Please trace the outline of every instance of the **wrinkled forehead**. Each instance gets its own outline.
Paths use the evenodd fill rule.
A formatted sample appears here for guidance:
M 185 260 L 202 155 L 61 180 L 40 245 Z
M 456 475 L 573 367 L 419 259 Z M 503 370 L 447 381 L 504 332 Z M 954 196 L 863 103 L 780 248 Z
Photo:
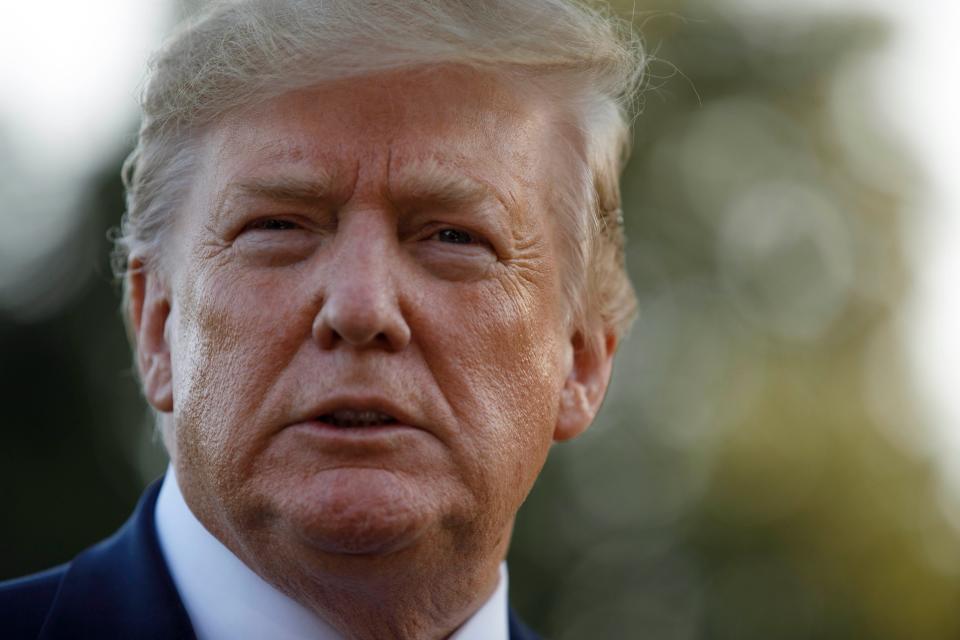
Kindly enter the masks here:
M 449 182 L 458 172 L 470 179 L 495 187 L 503 198 L 537 198 L 551 180 L 558 156 L 556 107 L 540 93 L 521 86 L 515 79 L 465 68 L 439 67 L 392 72 L 328 82 L 306 89 L 292 91 L 229 115 L 206 133 L 202 156 L 215 190 L 236 179 L 276 170 L 302 172 L 301 179 L 320 176 L 333 187 L 345 189 L 367 174 L 379 172 L 396 181 L 413 171 L 445 174 Z

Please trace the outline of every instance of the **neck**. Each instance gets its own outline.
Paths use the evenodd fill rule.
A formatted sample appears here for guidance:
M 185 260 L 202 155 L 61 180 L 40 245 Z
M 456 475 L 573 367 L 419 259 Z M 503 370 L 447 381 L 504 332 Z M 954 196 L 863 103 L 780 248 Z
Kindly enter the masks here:
M 325 559 L 315 571 L 294 573 L 280 566 L 252 566 L 263 578 L 331 624 L 346 638 L 357 640 L 388 638 L 448 638 L 491 597 L 501 578 L 501 563 L 506 551 L 505 543 L 488 561 L 480 563 L 437 563 L 435 553 L 430 560 L 407 557 L 416 553 L 400 552 L 387 557 L 345 556 Z

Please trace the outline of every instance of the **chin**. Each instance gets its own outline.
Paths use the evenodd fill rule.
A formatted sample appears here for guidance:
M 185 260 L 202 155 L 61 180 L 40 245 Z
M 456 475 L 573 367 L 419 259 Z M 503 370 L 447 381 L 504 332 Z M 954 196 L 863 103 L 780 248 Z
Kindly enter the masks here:
M 298 487 L 295 500 L 282 500 L 284 513 L 281 520 L 291 525 L 300 542 L 323 554 L 346 555 L 372 555 L 381 556 L 397 552 L 414 545 L 429 532 L 432 523 L 439 521 L 434 515 L 428 493 L 421 487 L 413 486 L 409 479 L 397 473 L 378 469 L 354 468 L 340 468 L 319 473 L 305 486 Z

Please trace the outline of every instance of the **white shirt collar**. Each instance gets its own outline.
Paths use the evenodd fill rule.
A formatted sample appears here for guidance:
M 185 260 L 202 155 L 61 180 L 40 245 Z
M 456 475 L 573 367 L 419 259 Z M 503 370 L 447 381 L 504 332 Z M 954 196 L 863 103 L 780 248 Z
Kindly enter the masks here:
M 312 612 L 278 590 L 260 577 L 234 555 L 198 521 L 184 500 L 171 466 L 167 471 L 156 505 L 156 522 L 160 546 L 174 582 L 199 640 L 250 640 L 266 638 L 277 640 L 343 640 L 337 631 Z M 451 636 L 450 640 L 508 640 L 507 570 L 504 562 L 500 568 L 500 580 L 492 596 Z

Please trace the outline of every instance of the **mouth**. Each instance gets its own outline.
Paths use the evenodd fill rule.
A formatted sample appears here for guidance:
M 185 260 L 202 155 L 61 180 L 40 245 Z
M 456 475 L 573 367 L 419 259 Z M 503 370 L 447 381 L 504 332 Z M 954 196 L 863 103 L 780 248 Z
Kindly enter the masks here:
M 383 412 L 371 410 L 362 410 L 343 409 L 317 416 L 316 421 L 338 428 L 364 428 L 393 425 L 399 422 L 394 416 Z

